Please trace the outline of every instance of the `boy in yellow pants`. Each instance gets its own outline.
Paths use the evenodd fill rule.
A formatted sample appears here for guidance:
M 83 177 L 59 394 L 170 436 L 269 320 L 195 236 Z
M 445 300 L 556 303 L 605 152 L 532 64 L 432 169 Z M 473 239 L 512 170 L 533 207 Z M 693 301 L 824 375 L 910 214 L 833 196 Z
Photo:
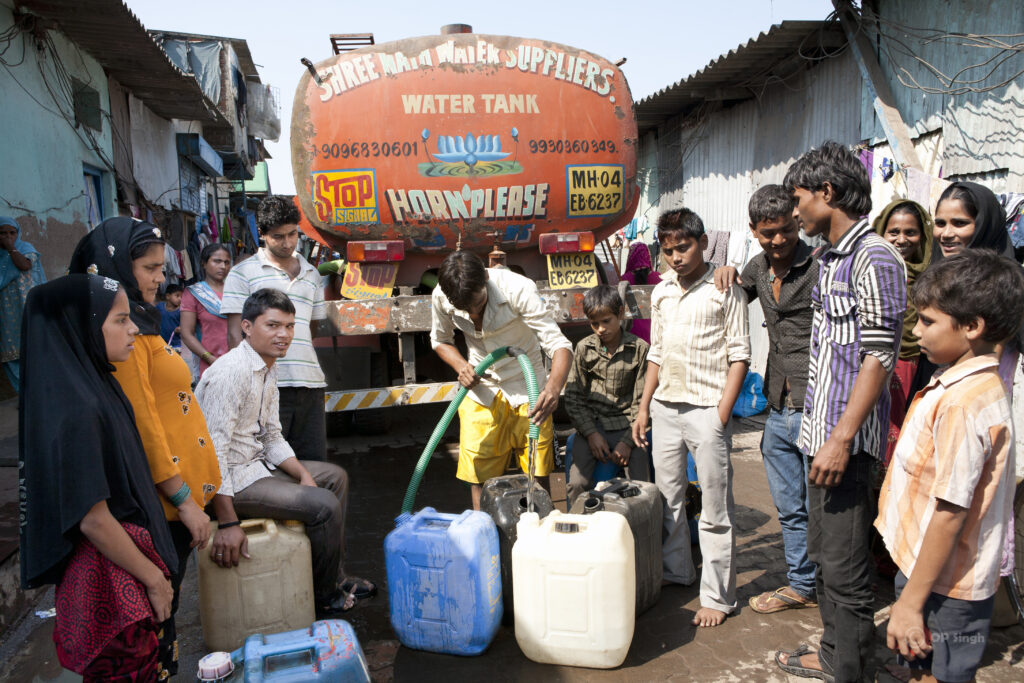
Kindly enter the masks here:
M 556 408 L 572 362 L 571 345 L 541 301 L 536 286 L 531 280 L 505 269 L 487 269 L 479 257 L 472 252 L 458 251 L 447 256 L 438 271 L 439 285 L 433 291 L 431 343 L 438 356 L 458 373 L 459 383 L 470 391 L 460 407 L 460 444 L 457 477 L 471 485 L 473 508 L 479 511 L 482 486 L 486 480 L 504 473 L 512 455 L 517 455 L 524 472 L 528 470 L 527 434 L 531 421 L 541 426 L 533 473 L 545 483 L 553 467 L 553 424 L 550 416 Z M 540 390 L 535 407 L 530 412 L 525 380 L 517 361 L 510 357 L 495 362 L 481 378 L 473 370 L 487 354 L 504 346 L 516 346 L 528 354 Z M 454 344 L 456 328 L 465 335 L 469 359 L 465 358 Z M 551 375 L 547 375 L 542 362 L 542 350 L 551 360 Z

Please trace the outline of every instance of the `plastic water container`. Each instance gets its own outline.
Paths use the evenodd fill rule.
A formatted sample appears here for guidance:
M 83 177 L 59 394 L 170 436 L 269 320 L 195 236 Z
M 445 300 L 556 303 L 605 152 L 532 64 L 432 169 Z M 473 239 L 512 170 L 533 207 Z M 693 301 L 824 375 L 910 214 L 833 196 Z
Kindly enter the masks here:
M 659 598 L 663 575 L 662 552 L 662 523 L 663 507 L 662 498 L 656 485 L 648 482 L 615 478 L 601 484 L 596 489 L 578 497 L 571 511 L 576 514 L 592 514 L 602 510 L 618 513 L 626 518 L 635 541 L 636 593 L 636 615 L 641 614 L 655 604 Z
M 524 474 L 515 474 L 496 477 L 488 480 L 483 486 L 481 497 L 481 510 L 491 516 L 497 527 L 499 539 L 501 562 L 501 578 L 505 614 L 504 622 L 512 624 L 513 603 L 512 548 L 516 540 L 517 525 L 522 513 L 527 511 L 527 492 L 530 478 Z M 542 519 L 555 508 L 549 494 L 535 481 L 533 487 L 534 510 Z
M 428 506 L 413 515 L 406 512 L 396 519 L 396 528 L 385 539 L 385 551 L 391 623 L 401 643 L 410 648 L 457 655 L 478 655 L 488 647 L 496 633 L 502 618 L 501 584 L 498 533 L 493 521 L 486 513 L 468 510 L 459 515 L 440 513 Z
M 213 653 L 199 661 L 199 681 L 222 681 L 226 683 L 297 683 L 314 681 L 336 683 L 370 683 L 370 675 L 362 649 L 350 624 L 342 620 L 325 620 L 315 622 L 307 628 L 265 636 L 260 634 L 249 636 L 243 646 L 230 654 L 223 652 Z M 234 671 L 224 678 L 214 678 L 210 675 L 223 670 L 225 659 L 229 659 Z
M 625 516 L 602 510 L 590 515 L 563 514 L 555 509 L 542 521 L 536 513 L 523 513 L 518 526 L 518 536 L 513 552 L 515 635 L 520 648 L 529 659 L 539 663 L 598 668 L 615 668 L 624 661 L 633 636 L 635 623 L 635 571 L 634 542 Z
M 269 519 L 242 520 L 241 527 L 247 536 L 250 559 L 241 558 L 238 567 L 224 569 L 214 564 L 210 556 L 212 543 L 198 553 L 200 612 L 204 641 L 211 650 L 231 651 L 241 646 L 247 637 L 256 633 L 273 633 L 308 627 L 315 620 L 315 613 L 310 545 L 302 524 L 294 521 L 281 522 Z

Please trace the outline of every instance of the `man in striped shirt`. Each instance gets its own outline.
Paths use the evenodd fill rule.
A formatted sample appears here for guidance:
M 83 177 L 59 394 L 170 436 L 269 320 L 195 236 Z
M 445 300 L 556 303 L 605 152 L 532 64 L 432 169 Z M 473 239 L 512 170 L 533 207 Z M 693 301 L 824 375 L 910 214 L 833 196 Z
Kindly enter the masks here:
M 860 681 L 874 636 L 873 601 L 869 570 L 869 532 L 872 519 L 871 470 L 884 445 L 889 406 L 885 387 L 896 360 L 906 303 L 906 277 L 902 259 L 890 244 L 873 232 L 864 216 L 870 211 L 870 182 L 864 167 L 850 151 L 835 142 L 828 142 L 802 156 L 788 171 L 783 184 L 796 198 L 798 219 L 808 236 L 822 235 L 830 246 L 822 256 L 819 283 L 812 293 L 813 318 L 808 381 L 799 444 L 809 459 L 808 555 L 819 567 L 816 584 L 823 631 L 818 653 L 803 649 L 776 652 L 776 661 L 785 672 L 807 677 L 833 677 L 837 681 Z
M 284 196 L 269 196 L 261 200 L 256 213 L 257 227 L 265 243 L 254 256 L 235 265 L 225 280 L 221 312 L 227 316 L 229 348 L 235 348 L 242 340 L 241 315 L 244 303 L 250 295 L 263 288 L 277 289 L 288 295 L 296 309 L 294 338 L 286 356 L 277 362 L 280 394 L 280 419 L 283 436 L 301 460 L 321 461 L 325 460 L 326 432 L 324 405 L 325 378 L 313 346 L 310 321 L 326 318 L 326 313 L 321 276 L 296 250 L 300 213 L 292 201 Z

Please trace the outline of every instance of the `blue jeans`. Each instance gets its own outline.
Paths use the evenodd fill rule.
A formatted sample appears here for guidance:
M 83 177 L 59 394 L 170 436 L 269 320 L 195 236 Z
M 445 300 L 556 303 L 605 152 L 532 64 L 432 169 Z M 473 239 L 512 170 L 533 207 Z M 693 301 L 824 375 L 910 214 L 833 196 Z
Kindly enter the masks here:
M 813 598 L 815 594 L 816 565 L 808 559 L 807 544 L 808 500 L 808 475 L 807 460 L 797 445 L 802 419 L 802 411 L 786 407 L 781 410 L 770 409 L 766 422 L 761 442 L 761 449 L 770 491 L 777 510 L 782 532 L 789 585 L 798 594 L 806 598 Z

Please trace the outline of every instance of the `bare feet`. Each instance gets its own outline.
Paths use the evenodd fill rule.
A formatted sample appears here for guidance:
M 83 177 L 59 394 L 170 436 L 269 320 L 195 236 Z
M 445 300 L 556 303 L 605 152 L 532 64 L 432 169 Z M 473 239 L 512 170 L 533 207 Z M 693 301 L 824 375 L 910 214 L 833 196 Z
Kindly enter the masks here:
M 719 625 L 724 622 L 727 615 L 722 611 L 707 607 L 700 607 L 692 621 L 694 625 L 702 627 L 711 627 Z

